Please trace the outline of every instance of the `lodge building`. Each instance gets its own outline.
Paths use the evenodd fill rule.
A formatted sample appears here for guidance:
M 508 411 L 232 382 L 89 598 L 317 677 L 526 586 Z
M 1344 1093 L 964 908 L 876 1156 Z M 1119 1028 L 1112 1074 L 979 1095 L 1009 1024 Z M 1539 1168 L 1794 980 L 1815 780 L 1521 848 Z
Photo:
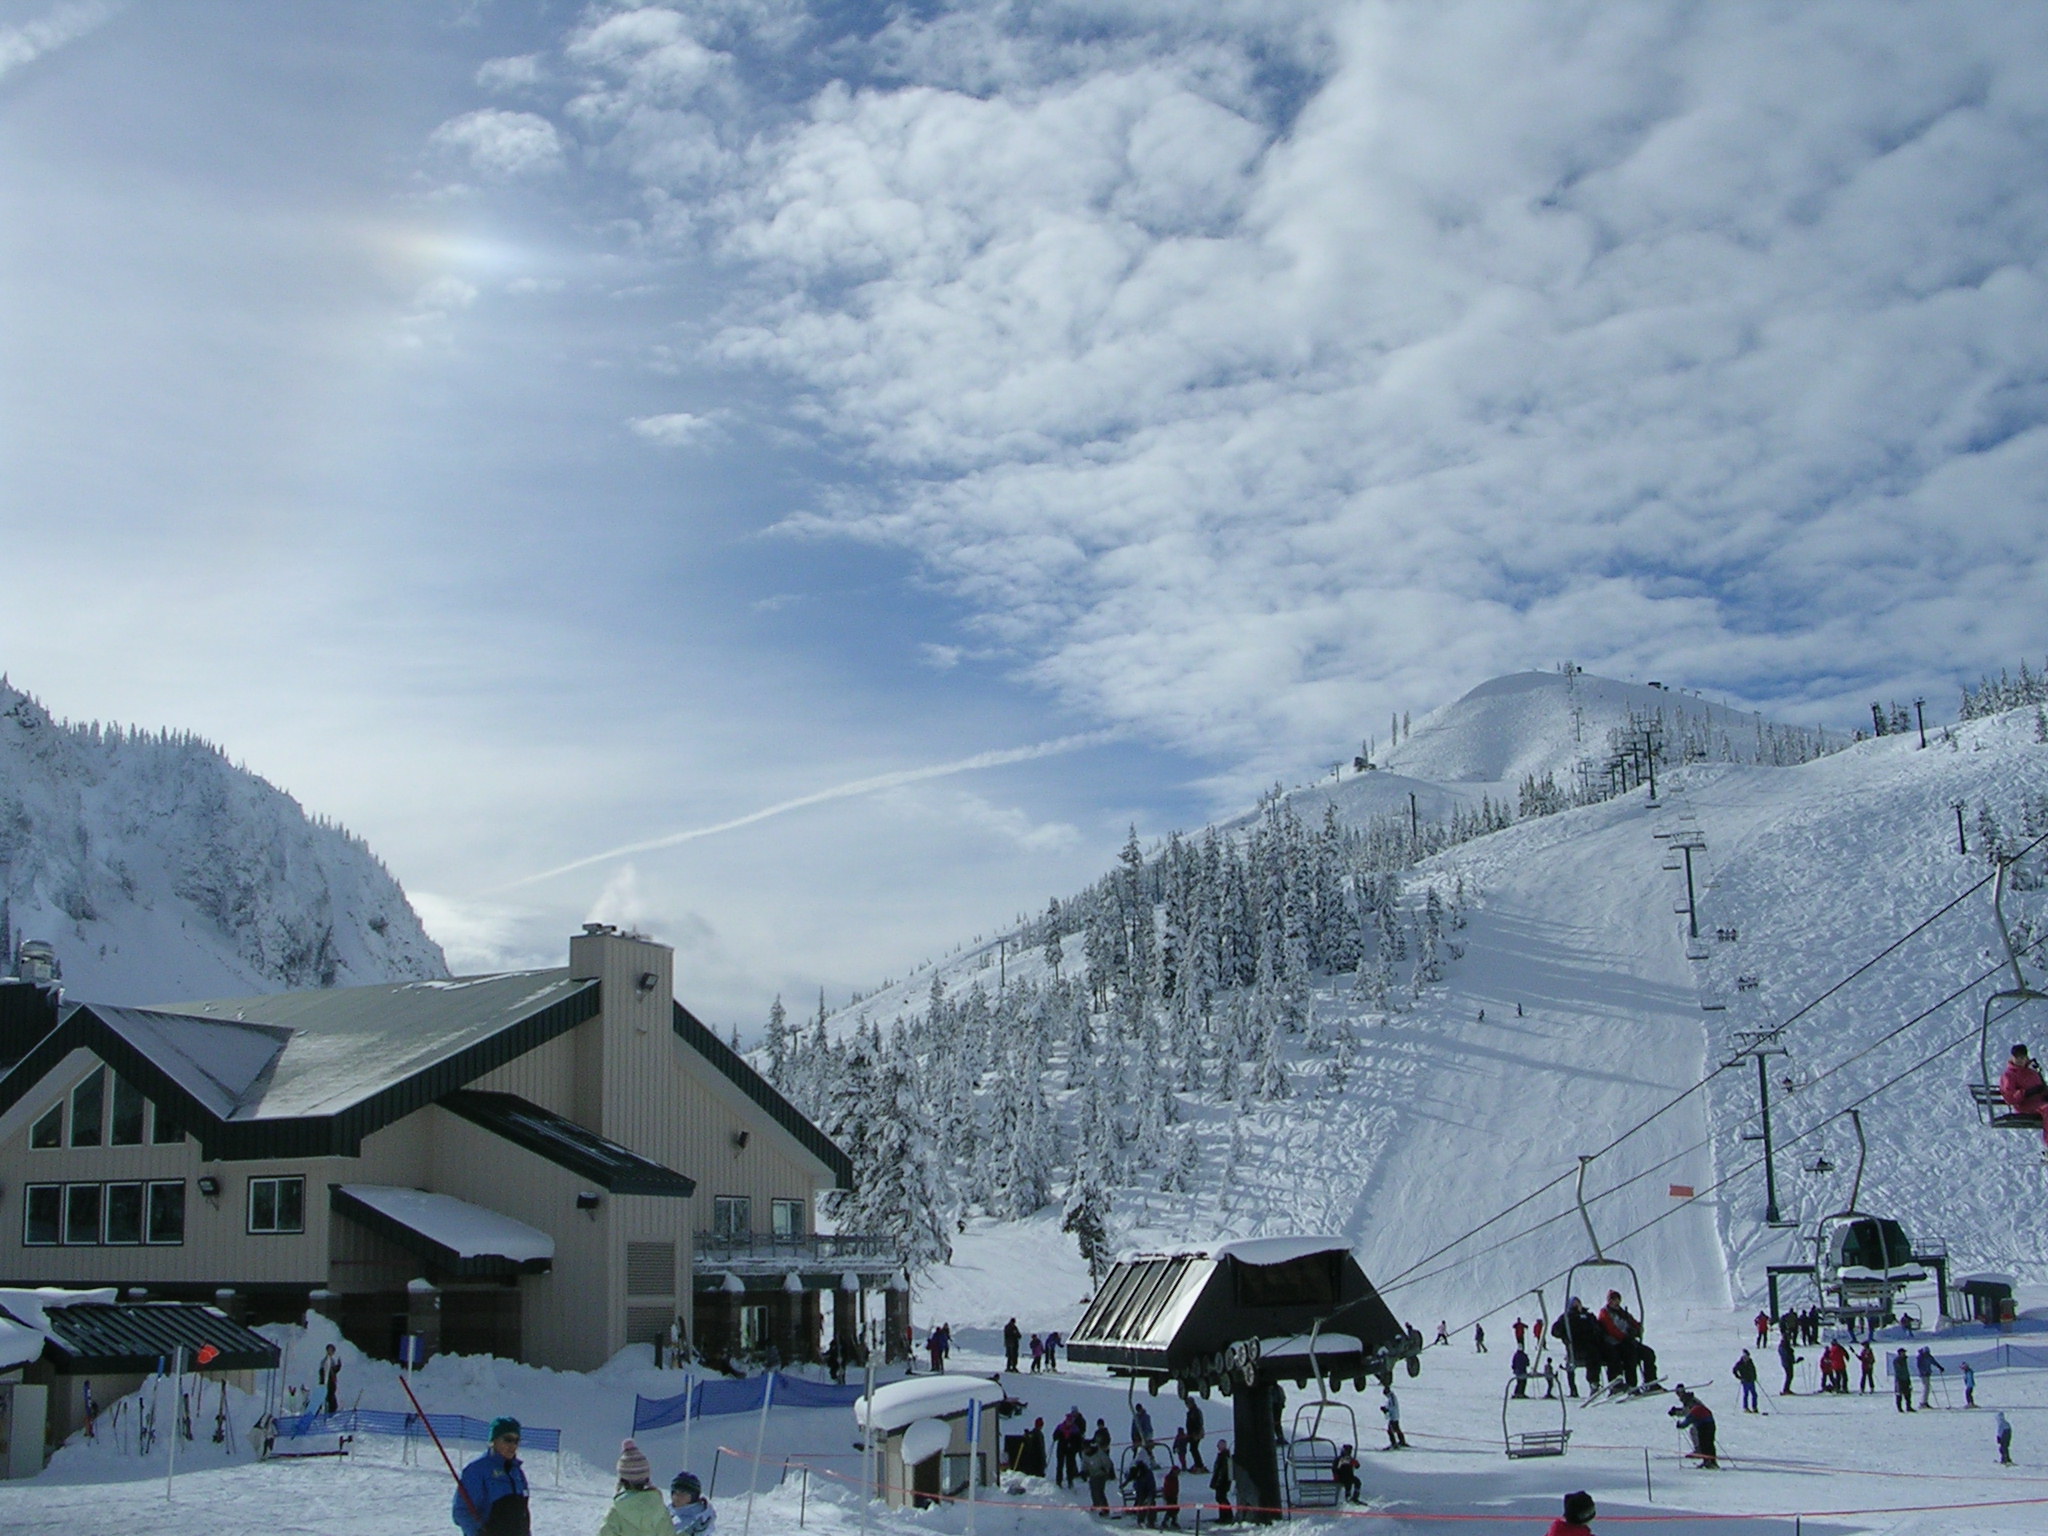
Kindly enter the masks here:
M 829 1294 L 834 1331 L 848 1339 L 870 1314 L 897 1340 L 909 1329 L 902 1256 L 887 1239 L 816 1232 L 819 1197 L 851 1182 L 846 1154 L 674 998 L 672 949 L 595 923 L 571 939 L 565 968 L 136 1008 L 60 1001 L 54 989 L 24 980 L 0 987 L 0 1286 L 120 1287 L 129 1296 L 214 1302 L 244 1321 L 295 1320 L 309 1307 L 330 1314 L 365 1351 L 390 1359 L 408 1333 L 436 1348 L 580 1370 L 678 1329 L 707 1358 L 741 1357 L 773 1347 L 785 1361 L 819 1358 Z

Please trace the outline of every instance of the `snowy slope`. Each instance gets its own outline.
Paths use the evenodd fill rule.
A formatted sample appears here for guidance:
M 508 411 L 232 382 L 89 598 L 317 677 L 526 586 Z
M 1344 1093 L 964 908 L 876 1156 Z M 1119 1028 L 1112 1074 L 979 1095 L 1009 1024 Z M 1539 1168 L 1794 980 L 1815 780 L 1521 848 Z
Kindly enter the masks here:
M 0 681 L 0 910 L 8 943 L 34 937 L 55 945 L 71 996 L 130 1003 L 446 975 L 446 964 L 394 879 L 358 838 L 309 818 L 292 798 L 197 740 L 56 723 L 36 700 Z

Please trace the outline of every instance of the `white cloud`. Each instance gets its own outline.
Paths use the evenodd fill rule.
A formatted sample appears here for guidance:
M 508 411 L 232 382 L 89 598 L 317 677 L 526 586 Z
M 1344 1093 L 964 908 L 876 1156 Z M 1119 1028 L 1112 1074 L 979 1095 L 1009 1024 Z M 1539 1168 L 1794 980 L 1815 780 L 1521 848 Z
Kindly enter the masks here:
M 701 441 L 716 429 L 716 422 L 711 416 L 682 412 L 675 412 L 644 417 L 630 418 L 628 425 L 635 434 L 663 448 L 685 447 Z
M 490 178 L 511 179 L 552 170 L 562 162 L 563 148 L 560 134 L 550 121 L 533 113 L 491 108 L 469 112 L 443 123 L 431 136 L 434 146 L 461 156 L 476 173 Z
M 17 25 L 0 26 L 0 78 L 96 30 L 116 13 L 117 6 L 97 0 L 79 0 L 75 3 L 60 4 L 41 17 Z
M 476 82 L 483 89 L 501 94 L 515 94 L 530 91 L 541 85 L 545 78 L 540 57 L 536 53 L 488 60 L 476 71 Z

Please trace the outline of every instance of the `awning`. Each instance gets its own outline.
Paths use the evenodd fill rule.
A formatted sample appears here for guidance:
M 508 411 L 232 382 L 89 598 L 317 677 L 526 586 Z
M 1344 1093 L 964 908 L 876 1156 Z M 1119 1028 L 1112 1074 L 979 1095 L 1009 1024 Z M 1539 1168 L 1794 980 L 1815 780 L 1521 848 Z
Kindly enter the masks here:
M 51 1309 L 47 1315 L 47 1331 L 58 1374 L 71 1375 L 147 1372 L 174 1365 L 177 1350 L 183 1348 L 186 1369 L 211 1373 L 272 1368 L 279 1363 L 280 1347 L 209 1306 L 187 1303 L 79 1305 Z M 208 1347 L 216 1352 L 201 1366 L 197 1359 Z
M 423 1258 L 447 1278 L 478 1278 L 544 1272 L 551 1268 L 555 1242 L 547 1233 L 493 1210 L 440 1193 L 397 1187 L 353 1184 L 330 1186 L 332 1210 Z

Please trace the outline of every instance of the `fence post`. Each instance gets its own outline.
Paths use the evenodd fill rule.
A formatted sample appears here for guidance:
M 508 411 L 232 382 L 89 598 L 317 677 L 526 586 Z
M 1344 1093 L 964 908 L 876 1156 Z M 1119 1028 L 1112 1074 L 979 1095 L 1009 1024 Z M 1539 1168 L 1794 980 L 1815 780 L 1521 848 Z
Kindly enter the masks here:
M 714 1465 L 706 1495 L 707 1501 L 716 1491 L 716 1482 L 723 1449 L 722 1445 L 715 1448 Z
M 805 1513 L 807 1509 L 808 1482 L 810 1469 L 807 1464 L 802 1466 L 803 1479 L 800 1491 L 799 1529 L 804 1528 Z
M 1643 1448 L 1646 1494 L 1646 1502 L 1654 1502 L 1651 1474 L 1650 1453 L 1648 1447 Z

